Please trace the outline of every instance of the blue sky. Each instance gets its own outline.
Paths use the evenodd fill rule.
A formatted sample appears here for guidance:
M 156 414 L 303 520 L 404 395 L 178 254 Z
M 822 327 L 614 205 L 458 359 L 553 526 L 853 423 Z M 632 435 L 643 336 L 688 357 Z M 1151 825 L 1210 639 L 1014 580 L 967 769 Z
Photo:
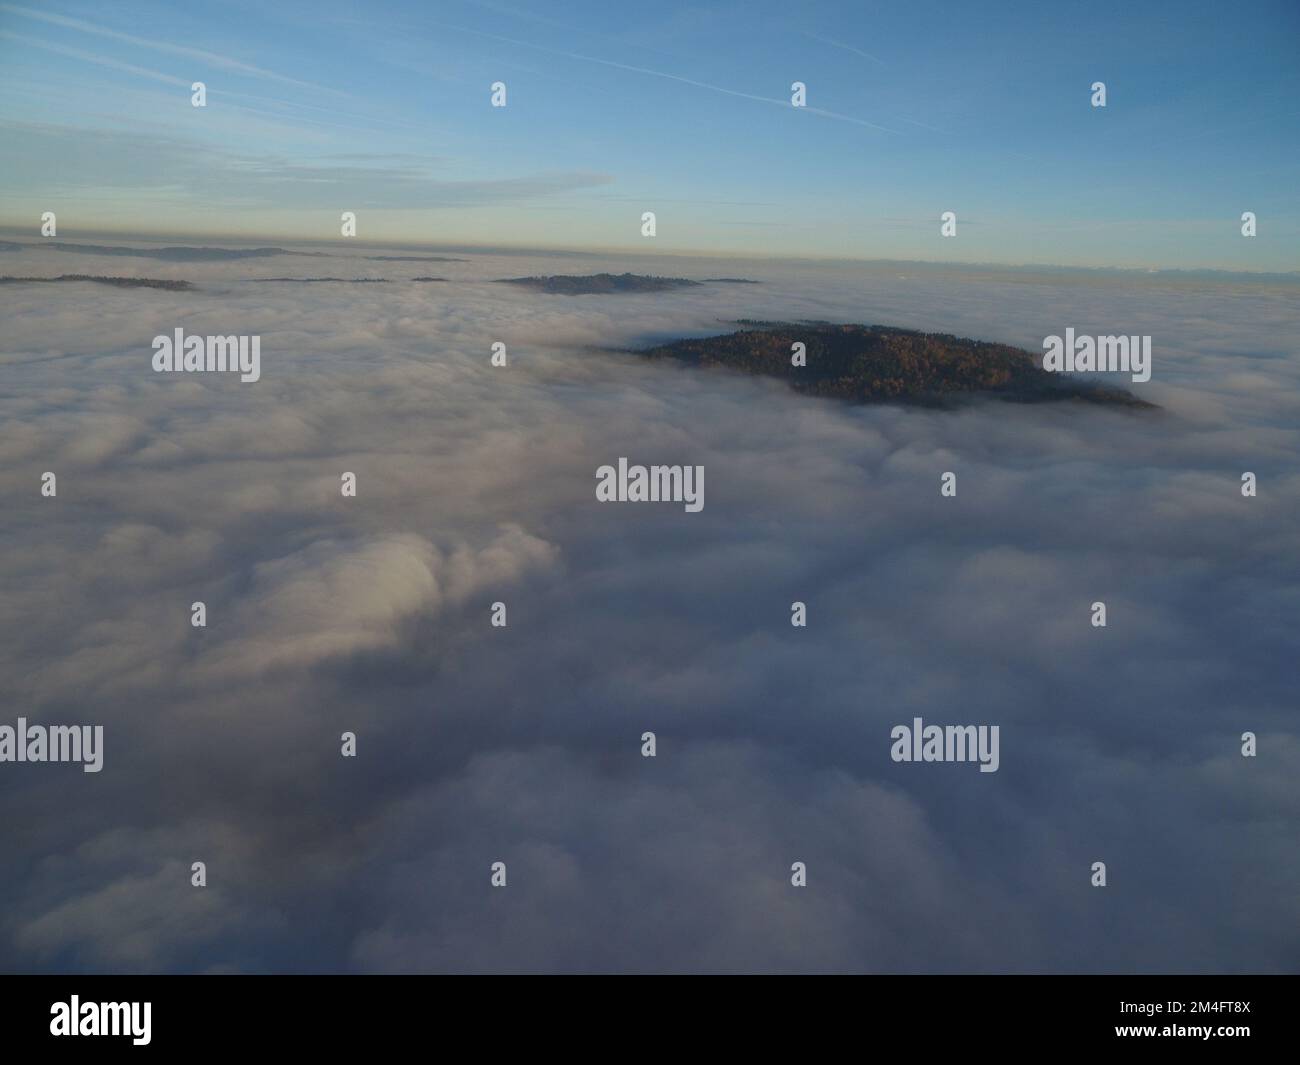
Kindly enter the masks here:
M 1288 3 L 784 3 L 628 5 L 616 2 L 276 3 L 0 3 L 0 223 L 37 233 L 41 211 L 57 211 L 60 239 L 93 232 L 211 235 L 257 239 L 338 238 L 340 212 L 356 210 L 361 240 L 1109 266 L 1300 270 L 1300 4 Z M 1259 236 L 1242 238 L 1239 219 L 1244 210 L 1258 214 Z M 790 107 L 791 82 L 807 83 L 808 109 Z M 209 106 L 192 108 L 189 85 L 205 81 Z M 1108 107 L 1090 106 L 1090 85 L 1106 82 Z M 957 236 L 940 237 L 941 212 L 957 214 Z M 492 82 L 507 84 L 507 107 L 490 107 Z M 653 242 L 640 234 L 642 211 L 657 213 Z

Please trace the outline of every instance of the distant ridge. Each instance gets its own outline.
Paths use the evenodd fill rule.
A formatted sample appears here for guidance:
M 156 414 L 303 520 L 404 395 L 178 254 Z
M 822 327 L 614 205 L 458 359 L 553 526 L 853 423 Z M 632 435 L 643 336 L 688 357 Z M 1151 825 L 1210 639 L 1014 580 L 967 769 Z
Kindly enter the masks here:
M 29 283 L 90 282 L 124 288 L 149 288 L 180 291 L 191 290 L 196 287 L 189 281 L 73 274 L 66 274 L 55 277 L 30 277 L 0 276 L 0 284 Z
M 173 246 L 154 249 L 141 249 L 122 246 L 111 246 L 88 244 L 76 244 L 50 241 L 36 242 L 19 242 L 5 241 L 0 243 L 0 251 L 17 251 L 25 249 L 49 250 L 106 256 L 146 258 L 162 261 L 181 262 L 224 261 L 287 255 L 301 255 L 311 257 L 324 257 L 323 253 L 296 252 L 277 247 L 268 247 L 248 249 L 230 249 L 204 246 L 194 247 Z

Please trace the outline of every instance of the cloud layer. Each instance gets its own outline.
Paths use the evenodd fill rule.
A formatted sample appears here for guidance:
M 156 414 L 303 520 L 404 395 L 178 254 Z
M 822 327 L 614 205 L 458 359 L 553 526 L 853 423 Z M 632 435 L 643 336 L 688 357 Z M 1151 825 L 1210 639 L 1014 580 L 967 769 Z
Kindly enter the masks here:
M 242 280 L 286 275 L 285 260 L 177 264 L 22 250 L 11 273 L 107 272 L 195 280 L 196 292 L 122 291 L 84 285 L 5 288 L 0 486 L 8 503 L 0 541 L 0 689 L 12 718 L 105 725 L 105 770 L 3 764 L 7 816 L 0 858 L 0 962 L 7 970 L 364 971 L 621 970 L 1147 971 L 1294 970 L 1300 963 L 1300 869 L 1294 683 L 1300 586 L 1297 318 L 1293 287 L 823 265 L 480 255 L 436 267 L 451 285 L 272 286 Z M 794 395 L 778 383 L 653 363 L 602 350 L 721 330 L 734 318 L 812 318 L 918 327 L 1039 348 L 1049 332 L 1151 333 L 1155 416 L 1084 408 L 860 409 Z M 174 330 L 262 335 L 262 380 L 152 374 L 149 338 Z M 596 503 L 595 468 L 625 455 L 634 461 L 705 465 L 705 510 Z M 913 719 L 1001 726 L 1001 769 L 891 763 L 889 729 Z M 494 277 L 625 270 L 690 277 L 749 276 L 764 282 L 649 295 L 559 298 L 490 283 Z M 312 276 L 409 278 L 411 263 L 310 259 Z M 808 603 L 808 628 L 789 626 L 791 601 Z M 1088 625 L 1092 601 L 1108 603 L 1107 629 Z M 1259 734 L 1259 758 L 1239 756 L 1244 730 Z M 1089 887 L 1090 864 L 1107 862 L 1109 887 Z M 1259 498 L 1240 497 L 1243 470 L 1259 475 Z M 958 472 L 958 498 L 939 497 L 944 470 Z M 339 757 L 342 731 L 358 734 L 358 758 Z M 208 863 L 209 888 L 189 886 L 194 860 Z M 207 603 L 208 628 L 190 628 L 190 604 Z M 505 891 L 487 883 L 495 860 L 510 869 Z M 808 888 L 790 886 L 791 862 L 808 864 Z M 59 475 L 55 500 L 38 494 L 45 470 Z M 640 757 L 643 731 L 658 734 L 658 757 Z M 342 472 L 357 473 L 357 498 L 340 497 Z M 492 342 L 507 344 L 509 367 L 490 366 Z M 507 603 L 508 627 L 489 625 L 495 601 Z

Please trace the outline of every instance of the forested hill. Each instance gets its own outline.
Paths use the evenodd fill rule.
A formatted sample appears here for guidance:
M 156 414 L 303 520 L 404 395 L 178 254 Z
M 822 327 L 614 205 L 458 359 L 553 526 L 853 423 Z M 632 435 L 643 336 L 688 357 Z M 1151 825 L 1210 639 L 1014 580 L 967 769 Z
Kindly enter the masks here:
M 1155 407 L 1125 390 L 1072 376 L 1045 372 L 1031 353 L 1003 344 L 881 326 L 816 323 L 737 323 L 762 327 L 706 338 L 680 340 L 638 352 L 649 358 L 671 358 L 694 365 L 723 367 L 784 380 L 797 391 L 861 403 L 900 402 L 940 405 L 964 395 L 985 395 L 1010 401 L 1043 402 L 1074 399 L 1101 404 L 1150 409 Z M 806 346 L 806 366 L 793 365 L 792 356 L 797 342 Z

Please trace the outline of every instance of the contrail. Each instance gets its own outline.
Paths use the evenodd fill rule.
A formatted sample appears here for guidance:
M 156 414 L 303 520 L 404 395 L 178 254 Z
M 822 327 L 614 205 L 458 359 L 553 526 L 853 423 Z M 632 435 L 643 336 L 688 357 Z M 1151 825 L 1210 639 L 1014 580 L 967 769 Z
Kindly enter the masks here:
M 518 46 L 531 48 L 552 54 L 652 76 L 701 88 L 735 97 L 792 109 L 789 101 L 764 97 L 664 72 L 552 48 L 455 25 L 443 23 L 433 24 Z M 804 107 L 795 109 L 893 134 L 900 132 L 865 120 L 814 107 Z
M 846 44 L 805 31 L 801 31 L 806 37 L 850 52 L 873 61 L 882 66 L 889 66 L 884 61 L 868 52 Z

